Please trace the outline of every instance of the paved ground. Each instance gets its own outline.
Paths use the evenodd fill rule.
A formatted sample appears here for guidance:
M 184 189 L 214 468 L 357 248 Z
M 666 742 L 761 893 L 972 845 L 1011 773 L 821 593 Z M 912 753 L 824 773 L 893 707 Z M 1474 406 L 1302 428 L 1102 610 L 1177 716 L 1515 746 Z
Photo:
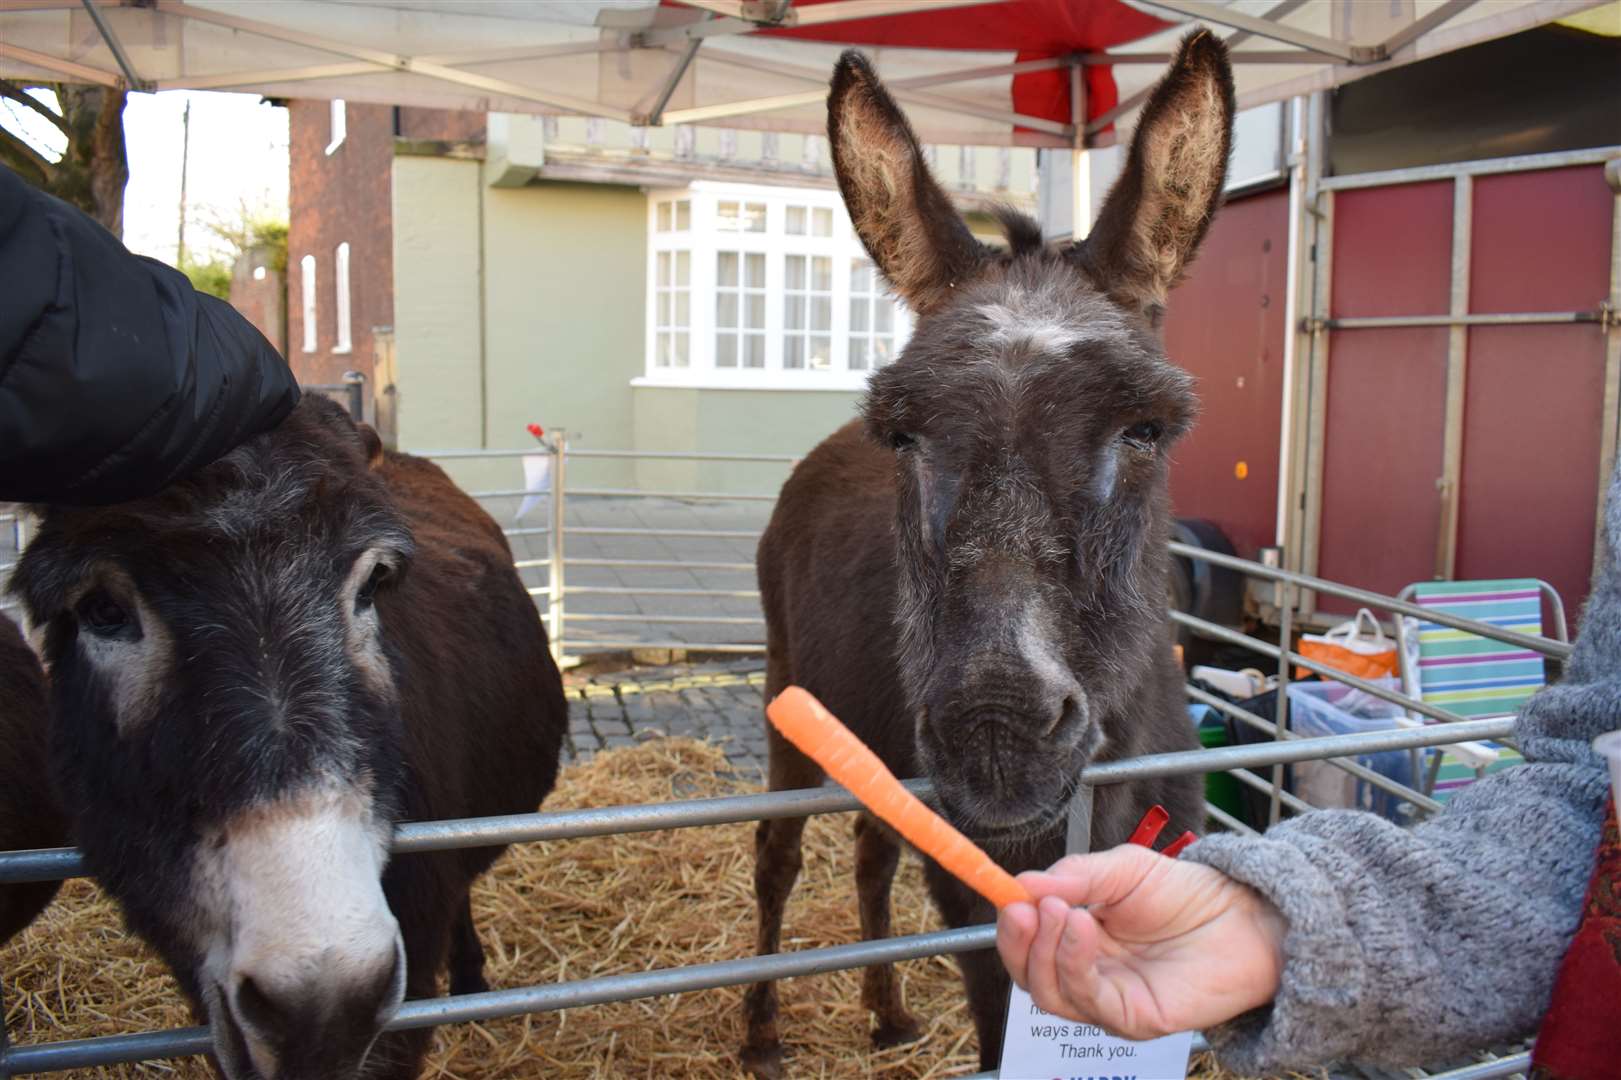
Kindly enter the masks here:
M 768 520 L 772 503 L 761 501 L 725 501 L 642 498 L 571 497 L 565 511 L 566 586 L 565 637 L 570 652 L 590 652 L 598 642 L 669 642 L 693 644 L 758 645 L 764 641 L 753 566 L 758 535 Z M 548 536 L 536 531 L 548 525 L 544 505 L 520 520 L 515 517 L 518 499 L 492 498 L 482 503 L 507 530 L 518 562 L 538 562 L 519 571 L 529 587 L 547 585 Z M 580 559 L 684 564 L 679 566 L 581 566 Z M 644 590 L 711 590 L 738 595 L 705 596 Z M 689 536 L 693 532 L 720 532 L 728 536 Z M 596 529 L 635 530 L 631 532 L 597 533 Z M 597 589 L 634 590 L 630 592 L 593 592 Z
M 566 582 L 569 592 L 565 613 L 565 637 L 571 653 L 590 653 L 605 648 L 623 650 L 626 642 L 661 642 L 682 645 L 760 646 L 765 642 L 753 567 L 757 537 L 769 518 L 769 502 L 577 497 L 568 501 L 565 526 Z M 526 586 L 548 585 L 547 509 L 543 504 L 520 521 L 515 515 L 519 500 L 512 498 L 483 499 L 483 504 L 507 531 Z M 0 503 L 0 588 L 17 556 L 10 507 Z M 580 565 L 576 560 L 621 560 L 684 565 L 630 566 Z M 692 532 L 732 533 L 723 537 L 679 535 Z M 693 595 L 687 590 L 712 590 L 733 595 Z M 625 533 L 592 533 L 592 529 L 632 530 Z M 538 602 L 544 612 L 547 600 L 539 596 Z
M 600 672 L 574 671 L 565 676 L 570 712 L 570 725 L 564 756 L 570 762 L 588 760 L 598 750 L 631 745 L 638 741 L 667 736 L 688 736 L 721 744 L 735 772 L 745 781 L 763 784 L 766 759 L 763 705 L 764 663 L 760 656 L 736 661 L 642 667 Z

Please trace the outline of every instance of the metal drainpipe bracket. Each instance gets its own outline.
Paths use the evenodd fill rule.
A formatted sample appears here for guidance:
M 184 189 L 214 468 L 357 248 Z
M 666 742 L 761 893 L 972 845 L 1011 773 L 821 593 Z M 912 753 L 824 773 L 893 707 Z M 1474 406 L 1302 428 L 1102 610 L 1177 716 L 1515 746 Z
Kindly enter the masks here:
M 1607 333 L 1621 327 L 1621 313 L 1608 299 L 1600 303 L 1597 313 L 1597 320 L 1602 330 Z
M 1300 332 L 1310 334 L 1319 334 L 1328 329 L 1328 320 L 1320 316 L 1304 316 L 1300 321 Z

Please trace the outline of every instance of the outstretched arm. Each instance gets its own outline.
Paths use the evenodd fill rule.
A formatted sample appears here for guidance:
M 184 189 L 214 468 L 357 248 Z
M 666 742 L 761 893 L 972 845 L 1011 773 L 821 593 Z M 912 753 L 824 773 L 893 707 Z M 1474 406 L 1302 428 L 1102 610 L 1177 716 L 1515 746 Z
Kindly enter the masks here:
M 286 363 L 255 328 L 226 303 L 196 292 L 184 275 L 156 261 L 132 255 L 109 232 L 66 204 L 27 186 L 14 173 L 0 167 L 0 272 L 5 300 L 0 305 L 0 501 L 87 503 L 117 502 L 150 494 L 287 416 L 299 393 Z
M 1020 875 L 1039 905 L 1010 904 L 999 921 L 999 947 L 1011 973 L 1042 1009 L 1139 1038 L 1203 1028 L 1225 1066 L 1247 1074 L 1349 1059 L 1399 1066 L 1529 1035 L 1546 1009 L 1554 977 L 1576 926 L 1608 791 L 1607 776 L 1593 762 L 1524 765 L 1471 786 L 1436 819 L 1407 831 L 1371 814 L 1327 810 L 1293 819 L 1259 838 L 1224 835 L 1205 838 L 1174 861 L 1136 847 L 1064 859 L 1047 872 Z
M 1554 978 L 1576 928 L 1608 795 L 1607 775 L 1592 763 L 1545 763 L 1520 766 L 1470 786 L 1433 820 L 1406 832 L 1376 816 L 1346 811 L 1305 815 L 1257 839 L 1214 836 L 1191 848 L 1185 857 L 1221 871 L 1266 897 L 1286 921 L 1280 989 L 1274 1001 L 1206 1032 L 1223 1060 L 1241 1072 L 1348 1058 L 1398 1066 L 1529 1036 L 1547 1009 Z

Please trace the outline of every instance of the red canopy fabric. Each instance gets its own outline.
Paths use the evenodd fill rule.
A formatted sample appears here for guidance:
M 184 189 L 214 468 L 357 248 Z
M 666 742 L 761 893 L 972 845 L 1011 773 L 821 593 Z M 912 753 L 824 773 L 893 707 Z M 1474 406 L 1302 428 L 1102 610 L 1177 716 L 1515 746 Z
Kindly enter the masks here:
M 1008 0 L 1008 2 L 867 18 L 810 27 L 761 31 L 763 35 L 831 43 L 880 47 L 1012 52 L 1018 61 L 1059 57 L 1073 53 L 1100 51 L 1165 30 L 1172 25 L 1116 0 Z M 1059 68 L 1014 76 L 1011 107 L 1017 113 L 1064 123 L 1072 121 L 1068 71 Z M 1087 67 L 1087 120 L 1095 118 L 1118 104 L 1118 93 L 1111 66 Z M 807 8 L 834 0 L 796 0 L 796 7 Z M 662 0 L 668 6 L 681 6 L 674 0 Z

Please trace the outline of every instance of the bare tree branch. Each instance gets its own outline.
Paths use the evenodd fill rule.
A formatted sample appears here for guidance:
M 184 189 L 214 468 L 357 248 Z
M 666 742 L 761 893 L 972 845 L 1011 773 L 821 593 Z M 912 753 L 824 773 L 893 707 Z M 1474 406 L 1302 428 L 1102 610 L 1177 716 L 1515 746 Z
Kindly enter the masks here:
M 41 102 L 27 93 L 25 88 L 8 79 L 0 78 L 0 95 L 18 102 L 30 108 L 48 120 L 65 135 L 71 135 L 65 118 L 53 112 Z
M 40 185 L 48 184 L 54 173 L 54 166 L 46 159 L 26 143 L 0 127 L 0 160 L 14 169 L 32 175 Z

